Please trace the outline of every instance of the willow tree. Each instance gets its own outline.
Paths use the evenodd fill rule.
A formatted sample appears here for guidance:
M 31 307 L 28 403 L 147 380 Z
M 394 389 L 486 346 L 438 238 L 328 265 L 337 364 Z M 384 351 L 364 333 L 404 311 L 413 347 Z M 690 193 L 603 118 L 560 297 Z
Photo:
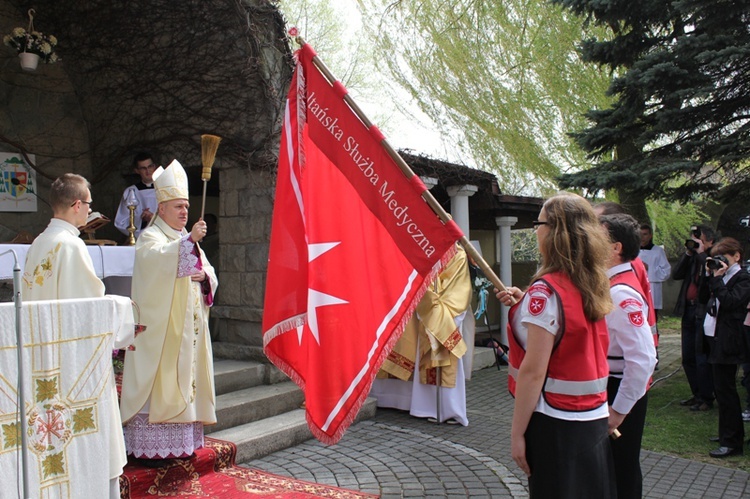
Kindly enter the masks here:
M 301 35 L 315 50 L 337 78 L 344 84 L 358 103 L 375 109 L 370 118 L 386 131 L 393 112 L 393 107 L 372 106 L 373 103 L 382 103 L 385 96 L 380 85 L 380 79 L 376 77 L 375 61 L 364 37 L 360 36 L 354 23 L 359 22 L 359 12 L 346 12 L 339 0 L 278 0 L 277 4 L 285 19 L 288 28 L 296 27 Z M 351 9 L 356 9 L 352 2 Z
M 539 194 L 554 188 L 554 179 L 561 174 L 589 167 L 586 156 L 567 134 L 586 125 L 582 114 L 588 109 L 607 105 L 605 91 L 610 81 L 609 75 L 581 62 L 576 51 L 577 45 L 586 34 L 579 18 L 543 0 L 448 0 L 437 2 L 410 0 L 357 0 L 365 19 L 365 27 L 375 44 L 373 51 L 398 85 L 403 87 L 446 137 L 456 144 L 465 163 L 498 174 L 506 194 Z

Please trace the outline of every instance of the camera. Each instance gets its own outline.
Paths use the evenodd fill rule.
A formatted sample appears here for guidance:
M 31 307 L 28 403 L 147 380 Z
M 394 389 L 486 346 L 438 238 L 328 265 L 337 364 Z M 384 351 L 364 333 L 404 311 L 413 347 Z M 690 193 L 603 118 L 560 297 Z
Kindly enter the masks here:
M 708 270 L 717 270 L 722 268 L 721 261 L 729 267 L 729 262 L 725 257 L 721 255 L 716 255 L 718 256 L 706 258 L 706 263 Z
M 696 249 L 698 245 L 695 241 L 691 239 L 687 239 L 685 242 L 685 245 L 686 249 L 692 251 Z
M 697 226 L 692 226 L 691 228 L 691 232 L 692 236 L 699 239 L 700 238 L 702 234 L 700 228 Z

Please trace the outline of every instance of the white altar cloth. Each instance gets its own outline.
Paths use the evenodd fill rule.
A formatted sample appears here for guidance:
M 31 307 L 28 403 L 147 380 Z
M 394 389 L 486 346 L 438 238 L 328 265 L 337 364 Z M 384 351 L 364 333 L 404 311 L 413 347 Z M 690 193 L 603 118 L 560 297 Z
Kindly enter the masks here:
M 135 253 L 135 246 L 110 246 L 86 245 L 87 249 L 92 259 L 97 276 L 103 279 L 109 277 L 132 277 Z M 18 257 L 22 275 L 27 252 L 30 245 L 24 244 L 0 244 L 0 254 L 12 248 Z M 12 279 L 14 262 L 11 254 L 0 256 L 0 280 L 7 279 Z
M 25 408 L 23 415 L 28 422 L 28 454 L 29 498 L 108 498 L 111 475 L 117 476 L 124 462 L 124 448 L 112 450 L 119 442 L 112 439 L 121 431 L 111 359 L 116 337 L 133 336 L 133 313 L 129 298 L 107 296 L 103 298 L 25 302 L 21 311 Z M 21 483 L 16 332 L 14 303 L 1 303 L 0 308 L 0 474 L 3 478 L 3 497 L 22 497 L 14 491 Z

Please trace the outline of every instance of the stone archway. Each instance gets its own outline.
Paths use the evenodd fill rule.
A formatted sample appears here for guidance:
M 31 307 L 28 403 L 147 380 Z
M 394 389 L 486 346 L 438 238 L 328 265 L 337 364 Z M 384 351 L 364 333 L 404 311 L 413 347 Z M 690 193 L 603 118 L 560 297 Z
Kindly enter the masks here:
M 223 318 L 219 340 L 261 345 L 260 321 L 282 103 L 291 77 L 291 53 L 284 35 L 284 22 L 276 7 L 268 0 L 91 0 L 83 3 L 73 0 L 0 0 L 0 29 L 4 35 L 16 26 L 26 26 L 25 11 L 34 6 L 36 29 L 56 35 L 61 63 L 43 66 L 33 75 L 21 71 L 14 53 L 6 46 L 0 55 L 0 94 L 8 95 L 9 112 L 0 114 L 0 150 L 35 154 L 39 179 L 49 178 L 45 185 L 64 171 L 75 171 L 90 179 L 99 212 L 114 215 L 134 151 L 148 149 L 165 164 L 175 157 L 188 168 L 200 166 L 200 134 L 211 133 L 224 137 L 214 167 L 219 172 L 219 267 L 221 284 L 215 314 Z M 1 223 L 0 237 L 28 226 L 35 235 L 47 224 L 48 210 L 33 214 L 23 214 Z

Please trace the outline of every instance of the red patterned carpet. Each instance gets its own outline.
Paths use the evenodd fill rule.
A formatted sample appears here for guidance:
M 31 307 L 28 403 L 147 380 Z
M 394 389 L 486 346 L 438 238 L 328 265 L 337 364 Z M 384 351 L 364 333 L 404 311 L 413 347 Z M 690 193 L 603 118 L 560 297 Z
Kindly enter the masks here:
M 219 499 L 268 498 L 303 499 L 317 497 L 349 499 L 369 499 L 379 497 L 372 495 L 325 485 L 301 481 L 252 469 L 234 466 L 236 447 L 233 443 L 205 437 L 205 447 L 199 450 L 191 459 L 171 460 L 169 465 L 154 469 L 143 466 L 132 460 L 128 463 L 120 480 L 121 499 L 160 498 L 214 498 Z

